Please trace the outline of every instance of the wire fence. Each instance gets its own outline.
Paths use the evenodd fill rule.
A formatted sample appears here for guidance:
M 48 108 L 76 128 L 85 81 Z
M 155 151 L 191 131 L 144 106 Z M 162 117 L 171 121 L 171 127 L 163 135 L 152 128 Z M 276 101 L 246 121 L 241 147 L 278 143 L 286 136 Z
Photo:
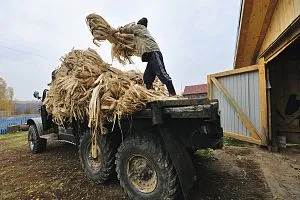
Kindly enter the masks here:
M 0 121 L 0 134 L 6 134 L 7 132 L 7 128 L 8 126 L 17 125 L 26 124 L 28 119 L 40 116 L 38 115 L 32 115 L 28 116 L 16 117 L 5 118 L 1 118 Z

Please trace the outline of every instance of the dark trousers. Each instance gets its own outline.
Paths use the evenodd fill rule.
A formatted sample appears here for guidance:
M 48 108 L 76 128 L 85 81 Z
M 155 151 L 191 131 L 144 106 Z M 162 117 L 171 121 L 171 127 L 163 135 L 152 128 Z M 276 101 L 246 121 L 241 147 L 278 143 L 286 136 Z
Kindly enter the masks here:
M 163 61 L 163 57 L 161 53 L 162 52 L 156 51 L 154 52 L 149 52 L 145 54 L 142 56 L 142 60 L 148 62 L 143 76 L 144 82 L 147 88 L 147 89 L 151 89 L 154 81 L 156 77 L 157 76 L 162 83 L 166 85 L 167 88 L 170 95 L 171 96 L 176 95 L 176 93 L 171 78 L 167 72 Z

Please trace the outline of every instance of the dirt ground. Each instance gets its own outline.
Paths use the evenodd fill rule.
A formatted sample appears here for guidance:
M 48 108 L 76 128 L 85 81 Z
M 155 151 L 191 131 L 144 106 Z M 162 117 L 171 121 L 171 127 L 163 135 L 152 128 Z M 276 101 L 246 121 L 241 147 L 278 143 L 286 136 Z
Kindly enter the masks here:
M 87 180 L 84 176 L 80 166 L 76 147 L 70 144 L 58 142 L 48 142 L 47 151 L 41 154 L 33 154 L 29 153 L 27 145 L 27 133 L 21 133 L 0 135 L 0 199 L 109 199 L 125 199 L 124 194 L 116 178 L 109 183 L 102 185 L 95 185 Z M 276 154 L 270 153 L 258 147 L 249 145 L 244 147 L 228 146 L 221 150 L 212 151 L 206 151 L 206 154 L 199 153 L 195 160 L 197 174 L 199 178 L 191 192 L 193 199 L 234 199 L 244 200 L 265 199 L 300 199 L 300 150 L 296 148 L 292 148 L 282 153 Z

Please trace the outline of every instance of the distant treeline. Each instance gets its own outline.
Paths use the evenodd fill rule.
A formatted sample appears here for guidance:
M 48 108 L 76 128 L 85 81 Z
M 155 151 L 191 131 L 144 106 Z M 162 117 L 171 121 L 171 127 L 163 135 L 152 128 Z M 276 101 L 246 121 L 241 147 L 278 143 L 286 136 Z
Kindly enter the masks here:
M 37 114 L 39 113 L 39 109 L 41 104 L 39 101 L 14 101 L 14 92 L 13 88 L 8 86 L 5 80 L 0 75 L 0 118 L 7 117 L 15 116 L 18 115 Z
M 38 114 L 40 109 L 41 103 L 40 101 L 14 101 L 13 106 L 12 113 L 13 115 L 28 114 Z
M 41 102 L 37 101 L 13 101 L 11 107 L 12 108 L 8 110 L 10 111 L 4 110 L 0 110 L 0 118 L 7 117 L 22 115 L 35 114 L 39 114 L 39 110 L 41 105 Z

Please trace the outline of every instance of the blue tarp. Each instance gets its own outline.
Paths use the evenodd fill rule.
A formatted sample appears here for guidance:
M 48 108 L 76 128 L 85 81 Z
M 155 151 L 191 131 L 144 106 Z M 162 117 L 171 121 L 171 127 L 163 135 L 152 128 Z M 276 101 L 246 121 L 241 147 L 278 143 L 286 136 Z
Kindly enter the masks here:
M 26 124 L 28 119 L 40 116 L 38 115 L 31 115 L 29 116 L 16 117 L 6 118 L 0 118 L 0 134 L 5 134 L 7 131 L 7 127 L 11 125 L 17 125 Z

